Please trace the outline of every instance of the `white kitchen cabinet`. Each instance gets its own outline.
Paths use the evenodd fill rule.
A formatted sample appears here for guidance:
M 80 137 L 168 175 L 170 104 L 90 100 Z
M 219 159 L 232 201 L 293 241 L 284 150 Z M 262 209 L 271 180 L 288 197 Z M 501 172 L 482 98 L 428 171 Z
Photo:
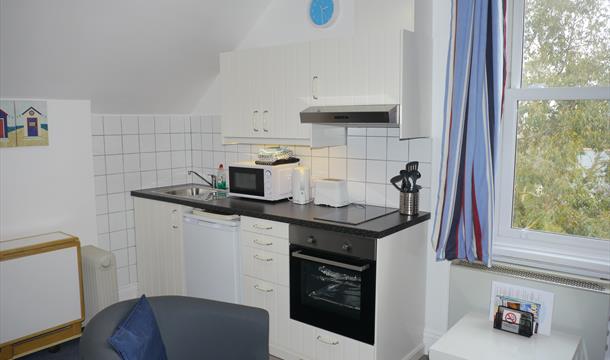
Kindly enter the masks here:
M 261 250 L 246 246 L 242 248 L 242 266 L 244 270 L 244 273 L 263 280 L 273 282 L 277 284 L 288 286 L 288 256 Z
M 184 290 L 183 233 L 182 226 L 183 210 L 181 205 L 134 197 L 137 266 L 138 272 L 138 292 L 148 296 L 171 295 L 184 295 Z

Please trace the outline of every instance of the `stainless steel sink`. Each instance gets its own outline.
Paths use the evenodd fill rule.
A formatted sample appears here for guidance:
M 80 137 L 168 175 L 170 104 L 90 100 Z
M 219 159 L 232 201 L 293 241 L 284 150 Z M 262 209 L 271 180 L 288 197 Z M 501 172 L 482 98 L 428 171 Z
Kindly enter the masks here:
M 163 191 L 163 193 L 170 195 L 179 196 L 197 196 L 207 194 L 216 191 L 215 189 L 198 187 L 188 187 L 190 188 L 186 188 L 170 190 Z
M 214 189 L 209 187 L 202 187 L 193 186 L 189 187 L 184 187 L 174 188 L 167 190 L 161 190 L 158 192 L 168 195 L 183 197 L 193 198 L 197 200 L 204 201 L 210 201 L 224 198 L 228 195 L 225 190 Z

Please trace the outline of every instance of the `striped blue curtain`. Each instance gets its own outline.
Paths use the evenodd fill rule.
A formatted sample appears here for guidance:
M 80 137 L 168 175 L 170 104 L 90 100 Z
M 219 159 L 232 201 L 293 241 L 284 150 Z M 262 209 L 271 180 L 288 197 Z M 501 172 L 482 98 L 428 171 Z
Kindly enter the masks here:
M 504 49 L 505 5 L 502 0 L 453 0 L 451 32 L 447 64 L 444 123 L 442 146 L 442 155 L 433 239 L 437 261 L 443 260 L 464 259 L 470 261 L 481 261 L 489 266 L 491 258 L 494 203 L 494 167 L 496 159 L 505 77 Z

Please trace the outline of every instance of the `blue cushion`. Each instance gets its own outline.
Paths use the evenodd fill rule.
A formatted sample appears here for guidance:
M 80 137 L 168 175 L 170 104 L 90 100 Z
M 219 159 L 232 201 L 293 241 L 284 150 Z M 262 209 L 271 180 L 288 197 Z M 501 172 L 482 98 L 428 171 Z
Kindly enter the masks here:
M 152 309 L 144 294 L 134 306 L 131 311 L 108 340 L 109 344 L 119 353 L 123 360 L 137 360 L 141 359 L 154 360 L 166 360 L 167 358 L 165 347 L 162 341 L 160 332 Z

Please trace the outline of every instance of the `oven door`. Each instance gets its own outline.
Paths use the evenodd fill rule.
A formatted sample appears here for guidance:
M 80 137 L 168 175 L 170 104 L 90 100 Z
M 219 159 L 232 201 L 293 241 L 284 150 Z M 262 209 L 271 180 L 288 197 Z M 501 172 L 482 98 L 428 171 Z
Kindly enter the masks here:
M 229 191 L 233 194 L 249 195 L 263 198 L 265 195 L 264 188 L 265 190 L 264 181 L 264 169 L 260 168 L 240 167 L 229 166 Z
M 374 341 L 375 285 L 375 261 L 353 258 L 310 249 L 296 245 L 290 245 L 290 314 L 292 319 L 305 323 L 373 345 Z

